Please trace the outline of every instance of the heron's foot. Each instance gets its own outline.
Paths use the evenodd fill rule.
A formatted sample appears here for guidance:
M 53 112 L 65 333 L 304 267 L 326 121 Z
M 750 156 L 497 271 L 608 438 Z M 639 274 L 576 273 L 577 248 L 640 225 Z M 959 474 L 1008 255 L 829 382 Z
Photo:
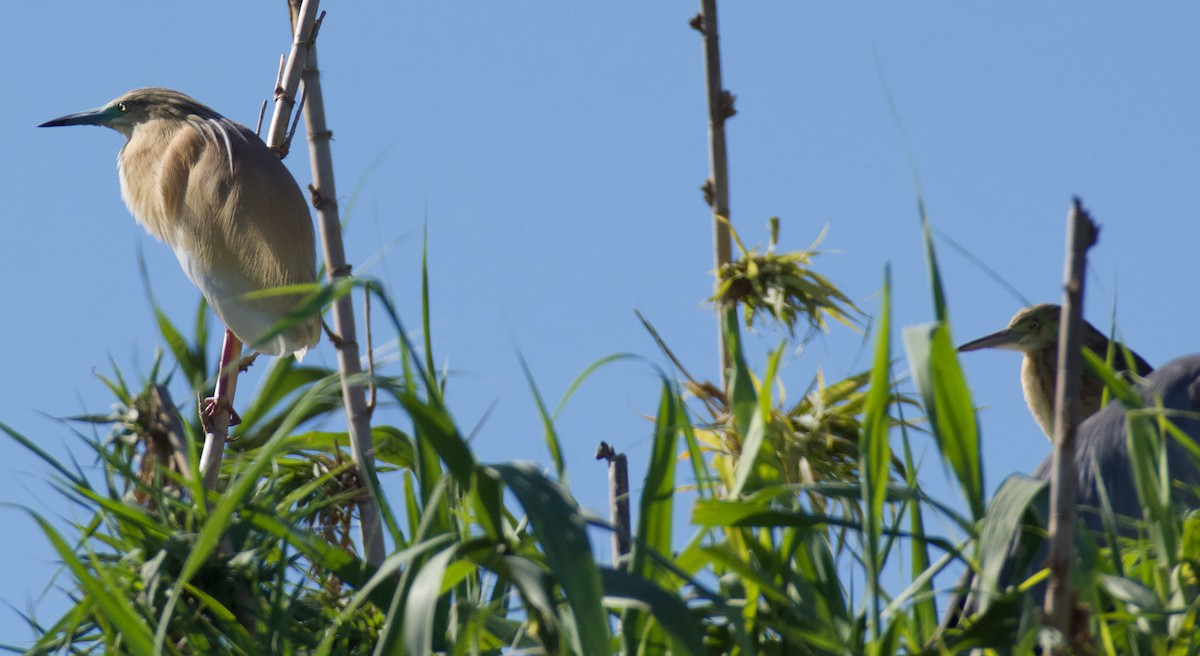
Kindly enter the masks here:
M 200 408 L 199 413 L 203 424 L 206 430 L 210 430 L 211 423 L 221 409 L 229 412 L 229 418 L 228 427 L 232 427 L 241 423 L 241 418 L 228 401 L 214 397 L 206 397 L 200 403 Z
M 239 362 L 238 367 L 238 371 L 242 373 L 246 372 L 255 361 L 260 354 L 256 352 L 243 358 Z

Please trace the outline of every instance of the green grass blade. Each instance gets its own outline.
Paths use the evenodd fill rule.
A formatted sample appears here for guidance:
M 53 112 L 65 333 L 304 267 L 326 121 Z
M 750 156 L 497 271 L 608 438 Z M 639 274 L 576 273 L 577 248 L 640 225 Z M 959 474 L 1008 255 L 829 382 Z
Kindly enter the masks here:
M 1177 521 L 1171 510 L 1171 482 L 1165 459 L 1166 453 L 1164 441 L 1165 434 L 1148 414 L 1131 412 L 1126 415 L 1126 438 L 1130 462 L 1137 494 L 1147 522 L 1146 527 L 1157 556 L 1155 565 L 1166 575 L 1169 571 L 1176 553 L 1178 541 Z
M 881 552 L 884 504 L 886 499 L 890 472 L 891 451 L 888 436 L 890 418 L 887 411 L 891 397 L 890 364 L 891 312 L 890 307 L 891 277 L 889 266 L 885 273 L 875 355 L 865 407 L 860 449 L 860 477 L 865 529 L 867 601 L 868 605 L 867 626 L 870 641 L 877 641 L 881 633 L 880 618 L 881 593 L 879 580 L 885 554 Z
M 757 393 L 750 387 L 746 400 L 753 400 L 754 406 L 747 433 L 742 434 L 741 454 L 738 460 L 731 494 L 736 495 L 783 482 L 783 478 L 773 453 L 774 447 L 767 433 L 773 415 L 772 391 L 785 348 L 781 345 L 769 354 L 766 372 Z M 738 383 L 738 390 L 745 389 L 748 383 Z M 742 367 L 734 366 L 740 371 Z M 749 381 L 747 373 L 744 378 Z M 740 393 L 735 391 L 735 397 Z
M 397 390 L 395 397 L 409 414 L 418 430 L 417 444 L 430 444 L 458 482 L 465 488 L 469 487 L 476 464 L 474 456 L 449 415 L 440 405 L 424 402 L 409 390 Z
M 646 358 L 632 353 L 615 353 L 601 358 L 591 363 L 579 374 L 575 378 L 567 388 L 551 416 L 552 418 L 557 419 L 565 407 L 568 401 L 585 381 L 600 369 L 609 364 L 627 360 L 648 362 L 652 365 Z M 659 369 L 659 374 L 665 378 L 665 374 Z
M 154 636 L 128 599 L 118 593 L 107 583 L 92 576 L 88 569 L 79 559 L 66 542 L 49 523 L 36 514 L 30 513 L 31 517 L 38 523 L 65 565 L 76 579 L 85 593 L 91 600 L 93 610 L 110 621 L 119 634 L 125 653 L 151 655 L 156 653 Z M 163 652 L 170 653 L 164 646 Z
M 656 419 L 653 445 L 639 504 L 638 521 L 631 556 L 630 573 L 648 581 L 658 581 L 667 585 L 667 576 L 656 577 L 653 567 L 655 561 L 648 552 L 670 555 L 672 547 L 673 504 L 675 492 L 675 467 L 679 417 L 679 398 L 668 382 L 664 380 Z M 633 653 L 638 640 L 643 637 L 648 620 L 644 613 L 634 610 L 624 614 L 622 631 L 627 653 Z
M 911 557 L 910 570 L 913 581 L 909 589 L 901 596 L 906 598 L 910 596 L 915 599 L 912 606 L 912 624 L 919 643 L 926 645 L 937 629 L 938 619 L 932 577 L 932 570 L 928 542 L 920 537 L 911 540 Z M 924 536 L 926 532 L 922 507 L 918 494 L 920 486 L 917 476 L 917 467 L 913 457 L 908 431 L 904 428 L 904 418 L 902 406 L 900 406 L 899 415 L 904 456 L 905 482 L 910 490 L 914 492 L 913 497 L 906 502 L 909 518 L 911 533 L 915 536 Z
M 525 359 L 519 350 L 517 356 L 529 386 L 532 392 L 539 413 L 542 420 L 547 446 L 554 464 L 557 477 L 566 485 L 568 481 L 566 474 L 565 462 L 562 453 L 561 444 L 554 426 L 553 418 L 549 412 Z
M 34 442 L 6 424 L 0 422 L 0 429 L 28 450 L 36 455 L 60 474 L 73 486 L 81 488 L 87 488 L 88 484 L 85 478 L 68 469 L 54 457 L 40 447 Z
M 705 460 L 703 451 L 693 426 L 687 415 L 687 409 L 682 399 L 677 399 L 677 406 L 676 414 L 680 419 L 680 429 L 683 435 L 697 490 L 701 498 L 714 497 L 716 486 L 713 481 Z
M 193 351 L 189 342 L 156 304 L 153 309 L 159 332 L 184 375 L 193 389 L 200 389 L 205 385 L 207 378 L 207 372 L 206 363 L 201 360 L 199 355 Z
M 701 654 L 707 653 L 702 640 L 705 630 L 694 618 L 688 608 L 679 597 L 644 579 L 627 573 L 603 567 L 600 571 L 605 596 L 611 602 L 631 602 L 644 611 L 651 613 L 656 621 L 674 641 L 677 648 L 669 651 L 660 643 L 640 653 Z
M 904 338 L 914 378 L 923 398 L 933 431 L 944 459 L 949 462 L 959 481 L 975 519 L 983 515 L 983 477 L 979 457 L 979 438 L 973 404 L 953 346 L 949 330 L 949 313 L 937 259 L 928 215 L 919 181 L 914 170 L 919 215 L 936 320 L 932 327 L 918 327 L 904 330 Z
M 550 575 L 543 567 L 529 559 L 519 556 L 504 555 L 490 558 L 486 564 L 503 578 L 515 585 L 527 611 L 533 619 L 544 626 L 543 634 L 549 634 L 549 638 L 553 639 L 560 634 L 562 621 L 559 616 Z M 496 590 L 503 590 L 503 586 L 497 586 Z
M 606 654 L 610 652 L 608 619 L 601 603 L 603 592 L 599 570 L 594 559 L 583 516 L 575 501 L 564 488 L 546 478 L 532 464 L 518 464 L 496 465 L 492 467 L 518 499 L 528 516 L 536 538 L 545 555 L 547 563 L 563 590 L 574 617 L 571 627 L 575 642 L 581 654 Z
M 484 532 L 491 538 L 499 542 L 504 540 L 504 505 L 503 490 L 499 480 L 493 476 L 493 472 L 485 468 L 481 468 L 476 470 L 470 495 L 470 500 L 475 509 L 477 522 Z
M 758 404 L 757 395 L 749 369 L 744 358 L 739 325 L 735 308 L 731 307 L 722 311 L 723 323 L 723 336 L 732 366 L 728 379 L 728 391 L 735 430 L 744 439 L 750 433 L 752 421 Z
M 646 557 L 645 550 L 650 549 L 662 554 L 670 554 L 672 547 L 672 527 L 677 441 L 679 432 L 678 397 L 670 385 L 664 381 L 655 427 L 653 444 L 640 500 L 636 535 L 638 539 L 633 547 L 631 572 L 644 578 L 651 578 L 651 561 Z
M 246 432 L 248 426 L 255 426 L 288 396 L 326 377 L 332 372 L 327 368 L 299 366 L 292 357 L 281 357 L 273 359 L 261 381 L 257 392 L 249 401 L 245 409 L 240 412 L 243 426 L 242 431 Z M 259 358 L 258 363 L 264 362 Z
M 997 582 L 1011 552 L 1013 537 L 1021 534 L 1021 527 L 1026 512 L 1038 497 L 1045 494 L 1047 483 L 1022 476 L 1012 476 L 1003 482 L 989 506 L 984 521 L 978 544 L 980 575 L 979 590 L 980 594 L 979 611 L 985 611 L 997 591 Z
M 414 580 L 405 605 L 404 642 L 408 654 L 433 654 L 434 629 L 435 619 L 446 571 L 457 550 L 456 546 L 452 546 L 432 556 L 424 563 Z
M 933 299 L 936 321 L 945 324 L 949 321 L 948 309 L 932 236 L 926 205 L 918 184 L 917 193 L 918 209 L 922 230 L 922 235 L 930 278 L 930 285 Z
M 1085 347 L 1083 353 L 1085 363 L 1093 373 L 1099 377 L 1128 411 L 1125 416 L 1127 447 L 1136 490 L 1147 521 L 1147 529 L 1158 556 L 1155 562 L 1164 580 L 1174 563 L 1179 534 L 1171 502 L 1171 478 L 1167 460 L 1167 440 L 1173 440 L 1189 452 L 1191 458 L 1200 457 L 1200 453 L 1193 439 L 1184 434 L 1157 409 L 1148 408 L 1135 387 L 1115 373 L 1112 367 L 1096 353 Z
M 423 232 L 421 263 L 421 303 L 423 338 L 426 369 L 431 377 L 430 383 L 433 384 L 436 377 L 432 343 L 431 324 L 431 297 L 429 291 L 428 251 L 428 227 L 427 223 Z
M 922 398 L 932 431 L 939 447 L 940 454 L 954 473 L 975 519 L 981 518 L 984 510 L 984 484 L 979 442 L 979 435 L 973 402 L 946 324 L 932 323 L 906 328 L 903 332 L 904 342 L 915 384 Z

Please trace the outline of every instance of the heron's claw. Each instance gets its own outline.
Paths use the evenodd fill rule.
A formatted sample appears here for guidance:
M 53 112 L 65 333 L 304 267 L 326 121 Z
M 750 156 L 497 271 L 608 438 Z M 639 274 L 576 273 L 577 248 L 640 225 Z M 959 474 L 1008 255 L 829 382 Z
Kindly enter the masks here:
M 215 418 L 219 410 L 223 409 L 229 411 L 229 419 L 228 426 L 232 427 L 241 423 L 241 418 L 228 401 L 214 397 L 207 397 L 201 401 L 200 408 L 200 417 L 206 429 L 211 425 L 211 421 Z

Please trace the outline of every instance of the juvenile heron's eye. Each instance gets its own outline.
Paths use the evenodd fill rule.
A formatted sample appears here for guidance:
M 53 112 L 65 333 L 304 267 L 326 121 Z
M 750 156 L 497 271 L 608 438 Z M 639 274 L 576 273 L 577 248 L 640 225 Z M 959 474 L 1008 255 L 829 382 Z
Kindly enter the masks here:
M 118 110 L 123 113 L 127 112 L 127 108 L 126 103 L 120 101 L 117 105 Z

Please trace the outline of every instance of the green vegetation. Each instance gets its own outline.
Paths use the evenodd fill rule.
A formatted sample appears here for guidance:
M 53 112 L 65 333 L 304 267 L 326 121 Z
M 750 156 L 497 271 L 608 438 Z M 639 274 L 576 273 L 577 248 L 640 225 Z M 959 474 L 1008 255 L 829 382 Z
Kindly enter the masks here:
M 134 384 L 118 369 L 103 379 L 116 401 L 113 413 L 76 418 L 103 438 L 79 432 L 89 466 L 57 460 L 8 425 L 0 430 L 43 459 L 55 485 L 84 519 L 67 525 L 34 515 L 60 561 L 72 606 L 50 624 L 29 621 L 41 637 L 27 653 L 232 654 L 737 654 L 741 655 L 955 653 L 974 648 L 993 653 L 1029 653 L 1035 645 L 1072 643 L 1082 653 L 1166 655 L 1200 653 L 1200 518 L 1173 505 L 1160 453 L 1170 422 L 1148 409 L 1136 414 L 1133 458 L 1145 514 L 1114 551 L 1081 530 L 1073 573 L 1082 635 L 1063 637 L 1041 628 L 1030 589 L 1046 577 L 1041 570 L 1000 591 L 994 583 L 1007 558 L 1029 564 L 1044 536 L 1044 485 L 1021 476 L 1008 479 L 991 500 L 986 497 L 974 404 L 958 361 L 927 218 L 922 216 L 935 321 L 898 332 L 892 322 L 890 274 L 883 266 L 879 307 L 870 323 L 848 297 L 813 268 L 816 251 L 779 252 L 776 219 L 766 249 L 747 248 L 728 225 L 741 258 L 720 265 L 714 297 L 730 368 L 717 383 L 695 378 L 647 322 L 673 372 L 663 374 L 657 397 L 649 461 L 637 464 L 630 554 L 611 564 L 590 537 L 613 527 L 579 505 L 567 483 L 554 419 L 530 378 L 554 476 L 526 463 L 480 463 L 446 405 L 446 380 L 433 368 L 427 272 L 422 271 L 423 345 L 415 348 L 384 290 L 370 279 L 345 280 L 313 293 L 314 309 L 363 287 L 400 342 L 398 372 L 361 376 L 373 394 L 400 407 L 404 424 L 373 426 L 379 478 L 361 473 L 344 452 L 348 435 L 312 428 L 343 423 L 339 372 L 275 358 L 254 396 L 242 395 L 240 437 L 229 445 L 217 489 L 207 493 L 199 482 L 197 445 L 203 440 L 190 398 L 210 390 L 207 311 L 202 305 L 190 332 L 157 313 L 165 353 Z M 869 370 L 836 382 L 817 377 L 800 399 L 784 399 L 780 379 L 784 354 L 819 331 L 870 324 L 875 353 Z M 367 485 L 377 493 L 390 549 L 378 568 L 364 560 L 350 527 Z M 953 627 L 938 628 L 949 579 L 964 566 L 982 575 L 980 613 Z M 920 431 L 931 434 L 938 458 L 923 465 L 949 471 L 962 503 L 933 498 L 924 489 L 911 438 Z M 748 362 L 745 330 L 756 325 L 780 341 L 761 364 Z M 192 391 L 179 407 L 168 398 L 165 384 L 173 377 Z M 1094 360 L 1120 399 L 1131 399 L 1123 382 Z M 610 355 L 587 368 L 565 396 L 585 378 L 616 359 Z M 910 370 L 915 393 L 903 391 L 896 369 Z M 933 525 L 955 527 L 949 536 L 929 532 Z
M 108 428 L 105 439 L 81 438 L 101 464 L 101 477 L 42 453 L 33 441 L 6 427 L 7 434 L 44 458 L 61 492 L 91 517 L 66 529 L 37 518 L 72 582 L 73 607 L 48 626 L 31 653 L 268 653 L 835 654 L 948 653 L 972 646 L 1019 653 L 1046 636 L 1029 599 L 1009 590 L 966 627 L 939 632 L 932 575 L 960 561 L 994 573 L 1044 490 L 1025 478 L 1010 479 L 990 503 L 983 496 L 974 412 L 944 321 L 906 330 L 904 338 L 921 403 L 896 393 L 888 280 L 885 274 L 872 370 L 839 382 L 818 385 L 791 405 L 773 395 L 786 341 L 771 353 L 759 374 L 744 361 L 738 319 L 726 311 L 725 334 L 733 360 L 730 394 L 689 377 L 662 380 L 650 459 L 637 499 L 631 553 L 617 568 L 599 559 L 587 529 L 603 523 L 580 508 L 567 487 L 528 464 L 478 463 L 442 399 L 445 384 L 403 338 L 406 333 L 377 285 L 360 281 L 379 299 L 403 344 L 403 375 L 374 379 L 375 392 L 399 403 L 412 425 L 375 427 L 382 477 L 403 483 L 402 499 L 380 494 L 392 550 L 377 571 L 358 558 L 349 528 L 363 482 L 341 449 L 346 435 L 303 428 L 340 409 L 337 373 L 274 359 L 224 463 L 219 491 L 205 498 L 194 470 L 184 476 L 167 436 L 182 429 L 193 469 L 199 428 L 163 399 L 164 370 L 178 371 L 198 390 L 204 389 L 206 314 L 202 306 L 190 339 L 159 312 L 161 332 L 172 353 L 156 362 L 137 388 L 119 372 L 104 380 L 118 402 L 113 414 L 78 418 Z M 1084 535 L 1076 575 L 1081 613 L 1087 613 L 1088 649 L 1103 653 L 1195 654 L 1200 562 L 1200 519 L 1181 516 L 1151 483 L 1141 493 L 1159 496 L 1141 525 L 1143 540 L 1122 540 L 1119 553 L 1100 548 Z M 974 517 L 961 515 L 923 493 L 909 434 L 930 429 Z M 775 315 L 814 323 L 827 301 L 808 298 Z M 951 520 L 967 539 L 926 534 L 932 513 Z M 690 532 L 676 535 L 672 520 L 677 508 L 690 511 Z M 546 414 L 547 452 L 559 452 L 551 414 Z M 888 569 L 904 572 L 899 588 L 881 583 Z M 1154 472 L 1156 453 L 1149 449 L 1138 461 Z M 1035 527 L 1023 553 L 1027 558 L 1038 541 Z M 1156 434 L 1156 422 L 1144 419 L 1138 430 Z

